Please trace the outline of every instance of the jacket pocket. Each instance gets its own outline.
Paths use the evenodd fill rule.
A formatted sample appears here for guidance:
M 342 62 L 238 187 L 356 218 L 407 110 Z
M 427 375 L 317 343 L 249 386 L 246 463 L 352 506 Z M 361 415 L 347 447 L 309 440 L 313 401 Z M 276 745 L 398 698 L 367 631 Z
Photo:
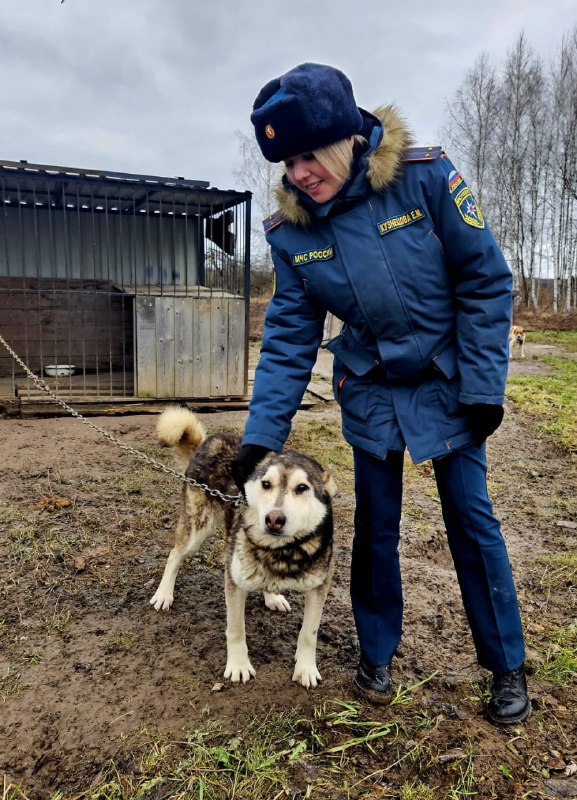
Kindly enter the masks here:
M 447 379 L 451 379 L 456 375 L 458 370 L 457 365 L 457 359 L 455 345 L 450 344 L 432 359 L 434 367 L 444 375 Z
M 448 377 L 439 369 L 436 373 L 431 375 L 427 381 L 427 391 L 432 407 L 436 409 L 441 419 L 446 419 L 463 416 L 463 409 L 459 399 L 461 382 L 460 377 L 456 370 L 452 377 Z
M 347 369 L 355 375 L 360 377 L 366 374 L 376 366 L 378 362 L 373 355 L 355 340 L 353 336 L 345 334 L 339 335 L 328 342 L 325 346 Z
M 442 244 L 434 229 L 430 229 L 425 238 L 427 245 L 432 247 L 436 253 L 440 253 L 444 257 L 444 249 Z
M 339 405 L 342 405 L 342 394 L 343 386 L 349 374 L 345 372 L 340 378 L 337 374 L 335 377 L 334 388 L 334 395 L 336 400 Z
M 336 400 L 341 407 L 342 415 L 363 425 L 367 424 L 371 409 L 371 395 L 372 381 L 360 378 L 349 371 L 342 364 L 336 363 L 333 378 L 333 392 Z
M 399 428 L 393 403 L 391 387 L 384 382 L 377 382 L 368 376 L 356 376 L 340 362 L 336 362 L 333 384 L 335 396 L 341 407 L 342 429 L 344 437 L 349 444 L 359 448 L 379 458 L 384 458 L 389 449 L 404 450 L 405 444 Z
M 454 344 L 450 344 L 433 358 L 432 363 L 434 368 L 428 382 L 428 392 L 431 400 L 445 418 L 454 418 L 462 415 L 462 408 L 459 400 L 461 380 L 458 370 L 456 350 Z

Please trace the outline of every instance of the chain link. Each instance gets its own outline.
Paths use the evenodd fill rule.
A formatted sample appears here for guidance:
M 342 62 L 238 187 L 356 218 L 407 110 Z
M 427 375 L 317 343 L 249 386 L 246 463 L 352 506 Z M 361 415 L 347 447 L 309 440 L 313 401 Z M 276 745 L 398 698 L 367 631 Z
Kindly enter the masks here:
M 242 494 L 233 495 L 225 494 L 216 489 L 210 488 L 207 484 L 199 482 L 194 479 L 183 474 L 172 468 L 167 466 L 138 450 L 121 442 L 110 433 L 91 422 L 59 398 L 41 378 L 34 374 L 4 339 L 0 334 L 0 342 L 31 379 L 37 388 L 49 395 L 52 399 L 74 417 L 99 433 L 121 449 L 130 453 L 146 463 L 167 474 L 176 477 L 182 482 L 187 483 L 224 502 L 231 503 L 236 507 L 246 504 L 246 500 Z

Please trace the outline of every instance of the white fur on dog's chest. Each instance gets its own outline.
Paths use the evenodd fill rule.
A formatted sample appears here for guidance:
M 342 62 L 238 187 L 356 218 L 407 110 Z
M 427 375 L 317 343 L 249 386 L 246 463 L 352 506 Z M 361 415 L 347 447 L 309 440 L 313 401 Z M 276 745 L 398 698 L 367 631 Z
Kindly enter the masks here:
M 273 593 L 280 593 L 291 590 L 302 592 L 309 591 L 321 585 L 325 578 L 324 574 L 303 574 L 299 578 L 289 577 L 274 577 L 263 567 L 255 566 L 253 562 L 249 568 L 244 564 L 236 551 L 232 557 L 230 565 L 230 576 L 235 584 L 246 591 L 265 591 Z

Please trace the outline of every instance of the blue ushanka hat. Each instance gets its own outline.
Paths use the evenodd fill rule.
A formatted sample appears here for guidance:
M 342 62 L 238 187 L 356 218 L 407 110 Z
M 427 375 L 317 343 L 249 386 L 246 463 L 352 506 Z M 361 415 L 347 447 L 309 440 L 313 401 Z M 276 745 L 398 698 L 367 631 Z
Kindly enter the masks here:
M 302 63 L 285 74 L 268 82 L 260 91 L 254 103 L 251 119 L 255 128 L 256 139 L 264 156 L 268 161 L 277 162 L 299 154 L 315 150 L 358 133 L 362 126 L 362 117 L 355 101 L 351 83 L 344 73 L 334 67 L 312 63 Z

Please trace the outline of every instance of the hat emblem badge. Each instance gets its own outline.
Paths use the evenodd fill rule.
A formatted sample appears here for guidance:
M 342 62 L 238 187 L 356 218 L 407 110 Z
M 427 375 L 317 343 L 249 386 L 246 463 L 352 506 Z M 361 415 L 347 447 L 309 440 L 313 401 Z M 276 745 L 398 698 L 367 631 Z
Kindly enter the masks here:
M 275 131 L 271 124 L 267 124 L 265 128 L 265 135 L 266 135 L 268 139 L 272 139 L 276 136 Z

